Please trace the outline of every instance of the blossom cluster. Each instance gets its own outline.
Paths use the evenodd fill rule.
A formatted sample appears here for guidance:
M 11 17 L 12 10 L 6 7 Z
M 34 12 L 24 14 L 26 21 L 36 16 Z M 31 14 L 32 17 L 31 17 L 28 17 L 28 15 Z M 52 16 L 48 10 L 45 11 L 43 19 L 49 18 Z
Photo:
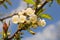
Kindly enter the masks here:
M 46 24 L 45 20 L 43 19 L 42 19 L 35 14 L 35 10 L 31 8 L 28 8 L 24 10 L 18 12 L 18 15 L 14 15 L 12 18 L 12 22 L 16 24 L 18 23 L 25 24 L 31 24 L 32 26 L 37 27 L 35 26 L 40 26 L 44 27 Z M 34 25 L 32 25 L 32 24 L 33 24 Z

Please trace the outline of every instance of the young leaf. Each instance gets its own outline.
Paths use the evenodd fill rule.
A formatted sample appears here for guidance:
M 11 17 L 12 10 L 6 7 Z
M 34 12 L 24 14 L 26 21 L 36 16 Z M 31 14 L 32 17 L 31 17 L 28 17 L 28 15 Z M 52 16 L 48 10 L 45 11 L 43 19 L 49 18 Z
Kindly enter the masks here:
M 24 0 L 26 3 L 31 4 L 35 4 L 34 0 Z
M 45 18 L 51 20 L 53 18 L 48 14 L 41 14 L 40 16 L 41 18 Z
M 45 11 L 47 9 L 40 9 L 37 14 L 38 15 Z
M 59 5 L 60 5 L 60 0 L 56 0 Z
M 40 13 L 44 12 L 46 9 L 40 9 L 39 12 Z
M 7 5 L 4 3 L 3 2 L 3 6 L 7 9 L 8 9 Z

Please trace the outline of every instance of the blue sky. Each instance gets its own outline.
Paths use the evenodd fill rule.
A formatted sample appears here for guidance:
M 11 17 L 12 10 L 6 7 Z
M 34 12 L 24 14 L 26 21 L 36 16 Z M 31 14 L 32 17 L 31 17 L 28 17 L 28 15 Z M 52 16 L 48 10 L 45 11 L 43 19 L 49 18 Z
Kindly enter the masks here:
M 34 34 L 34 36 L 30 34 L 26 31 L 22 31 L 26 34 L 23 35 L 24 39 L 23 37 L 22 40 L 60 40 L 60 34 L 59 36 L 60 31 L 59 33 L 60 28 L 59 24 L 60 26 L 60 5 L 59 5 L 54 1 L 51 7 L 50 8 L 47 4 L 45 7 L 46 7 L 46 11 L 43 13 L 47 13 L 50 14 L 53 18 L 53 20 L 48 20 L 46 19 L 47 24 L 46 27 L 43 28 L 39 27 L 36 29 L 32 31 L 38 32 L 36 34 L 35 36 Z M 0 18 L 8 15 L 8 14 L 17 12 L 21 10 L 22 9 L 26 8 L 26 4 L 23 2 L 21 1 L 23 0 L 17 0 L 19 1 L 15 0 L 11 0 L 12 4 L 12 6 L 11 6 L 6 3 L 8 5 L 8 9 L 5 9 L 2 5 L 0 8 L 0 14 L 4 16 L 0 16 Z M 16 28 L 17 25 L 12 23 L 11 21 L 11 25 L 9 29 L 11 29 L 12 33 L 11 31 L 12 35 L 16 30 L 17 26 Z M 2 28 L 2 26 L 0 29 L 1 32 Z M 2 23 L 0 23 L 1 27 L 2 25 Z M 9 20 L 7 19 L 8 20 L 7 23 L 10 19 L 11 20 L 10 18 Z M 6 15 L 3 15 L 4 14 Z M 58 35 L 57 36 L 57 34 L 58 34 Z M 53 35 L 53 36 L 52 37 L 52 35 Z

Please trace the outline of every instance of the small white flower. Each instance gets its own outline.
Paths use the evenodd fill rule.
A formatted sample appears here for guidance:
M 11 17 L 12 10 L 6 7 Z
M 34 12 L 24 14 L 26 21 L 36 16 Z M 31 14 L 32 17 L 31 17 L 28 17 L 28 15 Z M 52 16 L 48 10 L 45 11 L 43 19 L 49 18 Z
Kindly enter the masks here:
M 29 19 L 32 23 L 36 23 L 37 21 L 37 16 L 35 15 L 33 15 L 29 17 Z
M 38 25 L 43 27 L 47 24 L 46 23 L 44 19 L 41 20 L 41 18 L 38 22 Z
M 12 18 L 12 22 L 16 24 L 18 23 L 19 17 L 18 15 L 14 15 Z
M 35 10 L 34 10 L 31 8 L 27 8 L 25 11 L 25 13 L 29 16 L 34 14 Z
M 26 20 L 26 16 L 22 15 L 20 15 L 19 21 L 20 23 L 24 23 Z

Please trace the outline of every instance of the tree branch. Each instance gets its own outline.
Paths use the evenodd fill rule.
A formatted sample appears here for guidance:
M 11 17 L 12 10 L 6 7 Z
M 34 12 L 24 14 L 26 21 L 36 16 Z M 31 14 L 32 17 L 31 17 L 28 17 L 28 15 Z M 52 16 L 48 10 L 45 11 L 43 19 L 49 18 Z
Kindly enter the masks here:
M 14 14 L 13 14 L 3 18 L 0 18 L 0 21 L 2 21 L 15 15 L 19 15 L 16 13 Z
M 38 11 L 39 13 L 39 10 L 43 8 L 48 2 L 46 0 L 40 7 L 35 10 L 35 15 Z
M 36 2 L 35 2 L 36 4 L 35 5 L 36 6 L 35 12 L 37 11 L 37 5 L 39 4 L 39 0 L 36 0 Z M 36 14 L 36 13 L 35 14 Z
M 14 38 L 15 34 L 16 34 L 20 31 L 22 30 L 21 29 L 17 30 L 14 34 L 13 36 L 12 34 L 12 36 L 7 39 L 10 40 L 13 38 Z
M 19 29 L 10 37 L 7 39 L 9 40 L 13 39 L 16 33 L 17 34 L 19 32 L 21 33 L 19 34 L 24 34 L 20 32 L 23 30 L 25 30 L 25 28 L 23 27 L 20 29 Z

